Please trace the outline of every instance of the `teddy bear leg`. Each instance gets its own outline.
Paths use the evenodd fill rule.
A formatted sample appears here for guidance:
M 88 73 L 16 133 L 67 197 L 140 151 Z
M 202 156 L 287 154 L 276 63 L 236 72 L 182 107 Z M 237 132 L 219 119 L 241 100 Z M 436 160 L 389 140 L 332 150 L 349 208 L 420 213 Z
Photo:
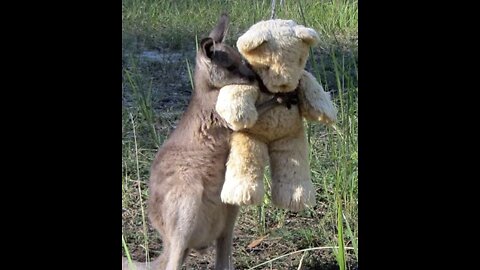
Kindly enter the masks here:
M 221 200 L 225 203 L 239 205 L 253 205 L 262 203 L 264 193 L 264 186 L 263 181 L 264 169 L 268 160 L 268 150 L 266 144 L 242 132 L 234 132 L 231 137 L 230 152 L 226 167 L 225 181 L 221 193 Z
M 305 207 L 315 205 L 315 190 L 312 183 L 310 175 L 310 167 L 308 159 L 308 147 L 305 135 L 302 129 L 302 133 L 294 138 L 288 138 L 276 141 L 269 145 L 270 153 L 270 161 L 272 176 L 272 203 L 278 207 L 288 209 L 294 211 L 302 211 Z

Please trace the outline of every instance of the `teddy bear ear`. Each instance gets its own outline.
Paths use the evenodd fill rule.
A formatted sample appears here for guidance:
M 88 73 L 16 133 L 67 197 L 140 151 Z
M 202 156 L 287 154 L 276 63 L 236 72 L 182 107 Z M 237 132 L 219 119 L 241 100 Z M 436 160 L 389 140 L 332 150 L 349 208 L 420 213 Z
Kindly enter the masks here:
M 249 32 L 246 32 L 245 34 L 238 38 L 237 43 L 237 47 L 242 54 L 247 54 L 252 52 L 266 42 L 269 38 L 268 34 L 264 32 L 258 32 L 253 31 Z
M 297 37 L 301 39 L 305 42 L 310 46 L 315 46 L 320 40 L 318 33 L 314 30 L 314 29 L 301 26 L 299 26 L 295 28 L 295 33 Z

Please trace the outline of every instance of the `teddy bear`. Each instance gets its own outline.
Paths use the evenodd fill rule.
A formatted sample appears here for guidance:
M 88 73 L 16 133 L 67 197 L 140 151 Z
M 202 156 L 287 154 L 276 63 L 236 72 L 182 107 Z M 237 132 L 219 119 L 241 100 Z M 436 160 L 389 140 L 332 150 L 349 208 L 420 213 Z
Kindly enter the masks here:
M 237 39 L 237 48 L 259 78 L 259 84 L 251 85 L 227 85 L 220 89 L 216 105 L 216 111 L 226 122 L 233 131 L 230 141 L 230 151 L 226 166 L 225 180 L 220 196 L 224 203 L 239 205 L 256 205 L 262 203 L 265 190 L 263 180 L 265 167 L 269 164 L 271 175 L 271 199 L 274 206 L 295 211 L 300 211 L 315 204 L 315 190 L 311 181 L 307 142 L 303 119 L 328 124 L 335 123 L 337 111 L 329 93 L 325 91 L 313 75 L 305 70 L 310 47 L 315 45 L 320 41 L 316 30 L 297 24 L 294 20 L 272 19 L 258 22 Z M 260 114 L 256 109 L 280 94 L 297 93 L 298 105 L 275 106 Z

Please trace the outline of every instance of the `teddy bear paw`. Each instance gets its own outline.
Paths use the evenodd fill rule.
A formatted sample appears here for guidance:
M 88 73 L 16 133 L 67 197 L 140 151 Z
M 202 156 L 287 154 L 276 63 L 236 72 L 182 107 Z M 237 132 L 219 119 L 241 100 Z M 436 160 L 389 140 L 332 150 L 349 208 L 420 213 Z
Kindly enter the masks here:
M 332 124 L 336 122 L 337 121 L 337 117 L 336 112 L 333 107 L 331 110 L 327 110 L 320 115 L 319 120 L 321 122 L 327 124 Z
M 226 180 L 223 186 L 221 193 L 221 199 L 223 203 L 231 204 L 236 205 L 257 205 L 261 203 L 264 195 L 264 190 L 263 183 L 252 183 L 247 181 L 243 181 L 237 178 L 237 179 L 229 181 Z
M 256 122 L 258 118 L 258 115 L 256 111 L 253 111 L 248 114 L 238 114 L 235 118 L 230 121 L 226 121 L 229 123 L 229 126 L 232 130 L 237 131 L 247 128 L 251 128 Z
M 306 182 L 298 185 L 289 183 L 289 184 L 281 183 L 283 184 L 274 184 L 272 187 L 272 203 L 276 206 L 281 208 L 288 209 L 295 212 L 301 211 L 308 207 L 312 207 L 316 204 L 315 199 L 315 191 L 311 182 Z

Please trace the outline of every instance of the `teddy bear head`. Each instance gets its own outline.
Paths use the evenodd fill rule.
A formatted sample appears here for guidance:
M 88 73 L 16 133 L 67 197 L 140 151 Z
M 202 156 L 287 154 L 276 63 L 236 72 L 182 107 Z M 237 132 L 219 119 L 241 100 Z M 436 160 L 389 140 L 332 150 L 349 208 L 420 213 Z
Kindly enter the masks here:
M 266 87 L 273 93 L 281 93 L 294 91 L 298 85 L 300 78 L 305 67 L 309 52 L 310 47 L 316 45 L 319 41 L 319 36 L 315 30 L 298 24 L 292 20 L 272 19 L 273 20 L 260 21 L 249 28 L 237 41 L 237 47 L 240 52 L 251 65 L 254 70 L 258 73 Z

